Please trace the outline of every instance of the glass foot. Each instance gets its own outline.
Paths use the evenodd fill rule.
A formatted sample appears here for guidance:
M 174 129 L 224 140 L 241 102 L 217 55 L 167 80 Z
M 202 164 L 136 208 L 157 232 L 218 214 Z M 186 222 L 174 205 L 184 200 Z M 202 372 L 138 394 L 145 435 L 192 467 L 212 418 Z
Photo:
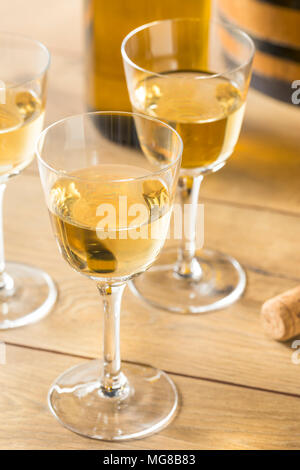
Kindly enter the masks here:
M 171 312 L 183 314 L 198 314 L 205 313 L 224 308 L 232 304 L 241 296 L 245 289 L 246 283 L 246 276 L 244 271 L 240 264 L 233 258 L 218 252 L 206 249 L 201 250 L 197 257 L 202 269 L 202 275 L 199 280 L 187 279 L 180 276 L 173 271 L 177 260 L 177 249 L 165 249 L 156 262 L 147 272 L 133 280 L 130 284 L 132 291 L 142 299 L 157 308 L 163 309 Z
M 128 392 L 124 398 L 115 398 L 103 397 L 100 387 L 99 379 L 102 371 L 102 362 L 95 360 L 73 367 L 62 374 L 51 387 L 48 397 L 48 403 L 51 411 L 61 424 L 72 431 L 90 438 L 112 441 L 142 438 L 159 431 L 170 423 L 175 414 L 178 402 L 177 390 L 173 382 L 164 372 L 147 366 L 131 364 L 123 364 L 122 370 L 128 381 Z
M 50 276 L 41 270 L 37 268 L 26 265 L 13 262 L 6 262 L 5 281 L 6 287 L 0 290 L 0 329 L 5 329 L 14 328 L 30 324 L 39 320 L 49 313 L 55 303 L 57 296 L 57 290 L 55 285 Z

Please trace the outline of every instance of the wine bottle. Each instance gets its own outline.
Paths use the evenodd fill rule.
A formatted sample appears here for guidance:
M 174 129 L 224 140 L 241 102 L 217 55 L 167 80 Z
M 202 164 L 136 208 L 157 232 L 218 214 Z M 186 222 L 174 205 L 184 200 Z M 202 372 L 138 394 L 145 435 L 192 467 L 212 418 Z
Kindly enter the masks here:
M 123 38 L 132 30 L 139 26 L 152 21 L 169 18 L 184 17 L 200 17 L 209 19 L 211 0 L 115 0 L 111 1 L 103 0 L 85 0 L 84 7 L 84 17 L 86 37 L 86 93 L 87 109 L 92 110 L 122 110 L 127 111 L 131 110 L 125 79 L 120 50 Z

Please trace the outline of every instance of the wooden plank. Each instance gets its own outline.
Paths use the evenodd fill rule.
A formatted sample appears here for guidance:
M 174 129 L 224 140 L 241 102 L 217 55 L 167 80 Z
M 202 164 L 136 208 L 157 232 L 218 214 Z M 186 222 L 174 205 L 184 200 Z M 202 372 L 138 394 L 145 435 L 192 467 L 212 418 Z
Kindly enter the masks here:
M 77 359 L 52 353 L 7 346 L 7 364 L 0 366 L 1 382 L 6 386 L 1 388 L 0 410 L 1 420 L 0 449 L 147 449 L 273 449 L 298 449 L 300 445 L 300 433 L 298 424 L 300 419 L 300 399 L 276 394 L 177 376 L 172 377 L 181 393 L 181 407 L 178 415 L 171 425 L 160 433 L 146 439 L 116 444 L 86 439 L 63 428 L 51 415 L 46 403 L 47 392 L 52 381 L 63 371 L 82 361 Z
M 215 204 L 207 204 L 206 217 L 207 237 L 210 241 L 210 245 L 232 253 L 245 264 L 252 267 L 248 271 L 248 287 L 245 297 L 229 309 L 204 316 L 180 316 L 158 311 L 147 306 L 127 291 L 124 299 L 122 317 L 122 353 L 126 360 L 151 363 L 172 372 L 242 384 L 250 386 L 298 394 L 300 389 L 300 379 L 295 366 L 291 361 L 292 350 L 290 344 L 280 344 L 266 338 L 261 328 L 259 317 L 260 307 L 264 300 L 298 284 L 292 277 L 298 275 L 299 257 L 298 244 L 300 229 L 298 218 L 275 213 L 226 207 Z M 7 257 L 40 266 L 52 275 L 60 289 L 59 301 L 53 313 L 40 323 L 11 331 L 1 332 L 0 339 L 10 342 L 90 357 L 97 357 L 101 348 L 101 305 L 96 289 L 92 282 L 72 270 L 61 258 L 55 245 L 48 218 L 39 181 L 36 176 L 23 175 L 9 183 L 5 202 L 5 218 Z M 260 270 L 273 270 L 273 274 L 260 273 Z

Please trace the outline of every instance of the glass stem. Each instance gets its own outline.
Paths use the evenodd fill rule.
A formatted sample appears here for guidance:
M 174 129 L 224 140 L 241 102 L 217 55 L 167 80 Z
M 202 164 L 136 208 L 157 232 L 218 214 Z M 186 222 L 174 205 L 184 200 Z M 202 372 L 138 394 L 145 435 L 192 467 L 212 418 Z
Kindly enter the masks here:
M 103 300 L 104 315 L 103 332 L 103 370 L 101 380 L 101 395 L 112 398 L 127 395 L 128 386 L 127 379 L 121 371 L 120 344 L 120 310 L 122 297 L 126 283 L 112 286 L 113 285 L 103 284 L 96 284 Z
M 179 180 L 179 193 L 182 211 L 183 223 L 183 229 L 182 242 L 179 250 L 177 262 L 175 266 L 175 270 L 176 274 L 184 278 L 198 280 L 202 277 L 202 269 L 199 262 L 195 256 L 196 252 L 196 234 L 197 220 L 198 202 L 201 183 L 203 179 L 202 175 L 197 176 L 182 176 Z

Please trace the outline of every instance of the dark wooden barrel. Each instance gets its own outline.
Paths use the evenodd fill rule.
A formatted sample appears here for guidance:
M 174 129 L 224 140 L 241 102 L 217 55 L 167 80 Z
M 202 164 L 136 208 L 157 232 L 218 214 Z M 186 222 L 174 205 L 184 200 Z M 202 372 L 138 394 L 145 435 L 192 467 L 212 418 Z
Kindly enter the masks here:
M 254 41 L 257 49 L 254 65 L 254 72 L 252 82 L 252 86 L 268 95 L 288 103 L 292 103 L 292 95 L 295 90 L 291 87 L 293 82 L 300 79 L 300 0 L 218 0 L 219 13 L 222 19 L 226 20 L 248 32 Z

